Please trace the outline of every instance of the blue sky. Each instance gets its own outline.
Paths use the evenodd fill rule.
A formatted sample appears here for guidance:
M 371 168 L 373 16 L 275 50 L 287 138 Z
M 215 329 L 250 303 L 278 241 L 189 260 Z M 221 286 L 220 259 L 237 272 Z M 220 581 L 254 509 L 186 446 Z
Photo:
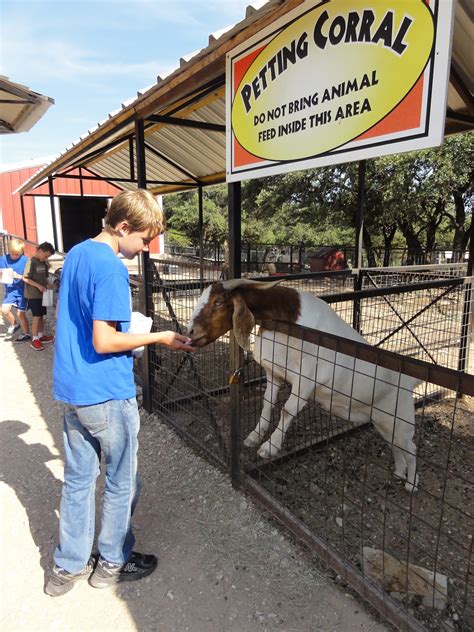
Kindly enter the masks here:
M 209 34 L 245 18 L 245 8 L 251 0 L 0 0 L 0 74 L 54 99 L 55 103 L 28 133 L 0 136 L 0 164 L 4 165 L 30 159 L 55 156 L 119 107 L 121 103 L 136 95 L 137 91 L 156 82 L 156 75 L 163 76 L 179 65 L 179 58 L 207 46 Z

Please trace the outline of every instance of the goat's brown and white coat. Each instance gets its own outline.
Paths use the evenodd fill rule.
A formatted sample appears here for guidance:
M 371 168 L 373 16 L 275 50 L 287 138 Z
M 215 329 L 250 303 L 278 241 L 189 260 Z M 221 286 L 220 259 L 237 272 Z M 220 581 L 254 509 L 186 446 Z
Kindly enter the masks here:
M 395 463 L 395 472 L 398 477 L 407 479 L 406 487 L 410 492 L 417 488 L 416 449 L 413 439 L 415 424 L 413 392 L 416 383 L 414 379 L 331 350 L 272 330 L 273 323 L 280 320 L 331 333 L 353 340 L 366 343 L 365 339 L 337 315 L 327 303 L 313 295 L 277 285 L 279 281 L 267 283 L 238 279 L 213 284 L 203 292 L 193 312 L 187 329 L 195 347 L 203 347 L 233 328 L 238 344 L 249 351 L 251 331 L 256 324 L 260 325 L 253 349 L 254 358 L 267 372 L 267 384 L 260 421 L 244 442 L 247 447 L 259 447 L 269 428 L 272 410 L 276 404 L 280 387 L 286 382 L 291 385 L 291 393 L 282 410 L 278 427 L 260 447 L 258 454 L 267 459 L 279 454 L 286 434 L 294 418 L 310 399 L 315 399 L 325 409 L 341 418 L 357 424 L 371 421 L 382 436 L 392 447 Z

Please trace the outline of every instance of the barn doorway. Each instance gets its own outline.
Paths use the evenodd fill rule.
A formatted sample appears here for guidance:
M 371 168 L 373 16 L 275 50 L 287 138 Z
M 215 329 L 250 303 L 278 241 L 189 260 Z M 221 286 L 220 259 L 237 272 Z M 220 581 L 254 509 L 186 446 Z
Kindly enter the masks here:
M 102 220 L 106 213 L 108 198 L 104 197 L 68 197 L 59 197 L 64 252 L 68 252 L 73 246 L 89 238 L 96 236 L 102 230 Z

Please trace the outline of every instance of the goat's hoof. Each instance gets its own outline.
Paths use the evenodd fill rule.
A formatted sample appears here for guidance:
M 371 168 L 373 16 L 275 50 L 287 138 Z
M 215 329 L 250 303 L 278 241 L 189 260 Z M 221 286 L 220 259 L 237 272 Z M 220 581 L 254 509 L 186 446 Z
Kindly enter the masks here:
M 419 475 L 417 474 L 415 478 L 415 482 L 414 484 L 410 482 L 407 481 L 405 485 L 405 490 L 409 492 L 410 493 L 415 493 L 418 491 Z
M 394 472 L 394 476 L 399 479 L 405 481 L 407 478 L 407 470 L 406 468 L 402 471 L 404 472 L 398 472 L 396 469 Z
M 253 448 L 257 447 L 260 443 L 261 439 L 259 435 L 254 431 L 252 431 L 243 442 L 245 447 L 252 448 Z
M 278 455 L 280 451 L 275 445 L 272 445 L 270 441 L 266 441 L 268 442 L 263 443 L 257 453 L 262 459 L 267 460 Z

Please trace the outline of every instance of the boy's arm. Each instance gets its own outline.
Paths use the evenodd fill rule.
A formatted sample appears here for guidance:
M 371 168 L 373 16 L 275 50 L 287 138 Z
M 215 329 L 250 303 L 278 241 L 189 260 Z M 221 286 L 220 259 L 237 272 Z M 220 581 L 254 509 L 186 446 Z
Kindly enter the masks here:
M 142 346 L 152 344 L 162 344 L 174 350 L 195 351 L 195 349 L 188 344 L 189 338 L 183 335 L 170 331 L 154 332 L 143 334 L 130 334 L 117 331 L 115 322 L 107 321 L 93 320 L 93 345 L 96 352 L 100 354 L 107 353 L 116 353 L 133 350 Z

